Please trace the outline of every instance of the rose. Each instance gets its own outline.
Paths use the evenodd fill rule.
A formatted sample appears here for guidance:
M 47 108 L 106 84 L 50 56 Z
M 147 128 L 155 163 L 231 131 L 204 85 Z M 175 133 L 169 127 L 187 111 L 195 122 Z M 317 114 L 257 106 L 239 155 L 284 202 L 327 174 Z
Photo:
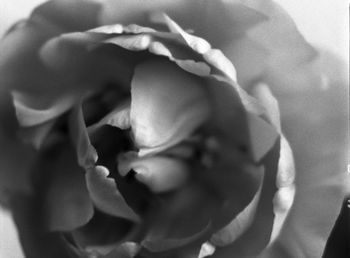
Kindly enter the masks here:
M 50 39 L 56 32 L 50 24 L 40 23 L 40 18 L 54 18 L 55 23 L 62 20 L 51 11 L 60 6 L 58 2 L 52 2 L 39 8 L 28 23 L 8 35 L 3 44 L 8 55 L 3 60 L 2 75 L 7 85 L 13 86 L 12 90 L 18 118 L 25 128 L 26 139 L 43 146 L 35 170 L 51 172 L 39 175 L 39 190 L 35 191 L 28 204 L 28 211 L 21 214 L 34 214 L 36 220 L 42 216 L 49 221 L 35 226 L 49 226 L 49 230 L 72 231 L 66 240 L 48 233 L 51 238 L 45 241 L 59 249 L 61 258 L 65 251 L 86 253 L 86 249 L 102 252 L 102 248 L 113 251 L 115 256 L 139 251 L 138 256 L 184 256 L 203 245 L 201 252 L 218 245 L 215 256 L 256 255 L 279 231 L 278 224 L 285 211 L 277 209 L 283 202 L 276 201 L 274 210 L 277 216 L 274 222 L 271 204 L 275 191 L 273 172 L 264 172 L 272 177 L 264 180 L 260 187 L 256 162 L 261 159 L 266 170 L 275 171 L 265 163 L 277 164 L 279 158 L 280 168 L 277 178 L 288 185 L 278 190 L 277 197 L 293 192 L 293 177 L 283 180 L 283 165 L 292 166 L 288 144 L 282 139 L 280 158 L 278 151 L 279 141 L 276 137 L 279 130 L 278 111 L 274 100 L 265 86 L 257 84 L 252 92 L 263 101 L 261 106 L 248 96 L 236 83 L 233 66 L 219 51 L 213 49 L 203 40 L 185 32 L 166 16 L 154 17 L 155 21 L 166 23 L 173 32 L 161 34 L 142 27 L 114 25 L 83 33 L 64 34 L 60 37 Z M 33 244 L 26 237 L 22 227 L 29 227 L 18 210 L 25 207 L 20 198 L 15 198 L 14 209 L 26 252 L 44 255 L 53 250 L 35 249 L 44 231 L 31 228 L 29 238 L 36 237 Z M 82 176 L 67 143 L 67 125 L 75 143 L 80 165 L 86 169 L 87 193 Z M 273 63 L 280 61 L 280 54 L 264 67 L 265 81 L 275 79 L 276 74 L 282 74 L 281 78 L 289 78 Z M 101 228 L 107 223 L 118 226 L 118 230 L 110 232 L 116 239 L 104 239 L 101 244 L 95 239 L 102 234 L 92 228 L 96 224 Z M 24 43 L 30 50 L 21 55 L 11 53 L 13 41 L 19 43 L 27 32 L 35 44 Z M 144 208 L 144 198 L 148 206 L 156 193 L 171 190 L 177 193 L 159 199 L 170 203 L 164 207 L 155 202 L 155 207 Z M 116 129 L 101 128 L 103 124 L 110 124 L 121 129 L 131 128 L 134 141 Z M 257 76 L 243 77 L 247 70 L 240 67 L 238 77 L 243 85 L 248 85 Z M 263 18 L 240 4 L 231 9 L 255 14 L 253 23 Z M 253 232 L 260 238 L 254 246 L 243 239 Z M 146 49 L 154 54 L 167 56 L 186 72 L 170 62 L 141 51 Z M 117 195 L 115 181 L 106 178 L 106 167 L 110 168 L 111 176 L 123 190 Z M 238 175 L 222 174 L 232 166 L 243 172 Z M 125 104 L 130 84 L 132 85 L 131 104 Z M 133 144 L 141 153 L 123 151 L 125 145 L 130 149 Z M 177 221 L 183 210 L 187 216 L 188 223 Z M 268 216 L 262 222 L 273 230 L 259 227 L 260 216 Z M 245 182 L 247 196 L 243 196 L 239 181 Z M 188 169 L 188 163 L 204 167 L 200 175 L 197 167 Z M 106 87 L 106 80 L 119 83 L 117 87 Z M 92 212 L 90 197 L 97 208 L 91 221 Z M 83 20 L 77 21 L 88 28 L 96 27 Z M 129 173 L 126 180 L 119 175 L 129 172 L 132 167 L 136 174 Z M 202 150 L 202 160 L 190 153 Z M 66 242 L 69 238 L 81 248 L 72 247 Z M 187 207 L 183 192 L 192 197 Z M 30 86 L 26 89 L 16 79 L 22 79 Z M 90 138 L 100 159 L 97 167 L 95 150 L 90 144 Z M 111 171 L 118 158 L 118 174 Z M 189 84 L 191 91 L 184 95 L 184 85 Z M 26 72 L 23 68 L 30 70 L 20 78 L 13 73 Z M 153 70 L 162 70 L 161 74 L 151 77 Z M 250 130 L 251 139 L 247 139 L 243 132 Z M 96 8 L 88 4 L 86 9 L 94 12 Z M 147 227 L 144 233 L 135 223 Z M 84 113 L 79 106 L 80 101 L 84 101 Z M 217 216 L 211 216 L 216 208 L 220 209 Z M 252 161 L 251 152 L 259 155 Z M 39 53 L 40 60 L 30 57 Z M 146 24 L 135 15 L 135 21 Z M 133 222 L 127 222 L 114 217 L 125 218 Z M 43 194 L 47 197 L 42 200 L 37 197 Z M 112 241 L 116 246 L 106 247 Z M 33 32 L 41 36 L 34 39 Z M 166 207 L 179 207 L 179 211 Z M 129 47 L 130 53 L 121 49 Z M 126 74 L 116 74 L 115 69 Z M 147 173 L 152 172 L 153 181 Z M 43 113 L 36 109 L 47 109 Z M 132 75 L 130 65 L 135 71 Z M 265 104 L 267 112 L 262 111 Z M 30 67 L 24 61 L 30 61 Z M 115 216 L 111 218 L 103 213 Z M 73 26 L 68 20 L 68 27 Z M 142 196 L 137 193 L 142 190 Z

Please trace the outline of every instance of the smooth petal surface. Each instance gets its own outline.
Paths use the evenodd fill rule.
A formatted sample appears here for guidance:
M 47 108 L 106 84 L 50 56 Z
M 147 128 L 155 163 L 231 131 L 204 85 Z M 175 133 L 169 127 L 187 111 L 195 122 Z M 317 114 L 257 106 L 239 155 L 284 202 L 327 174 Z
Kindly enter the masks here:
M 282 135 L 281 139 L 280 154 L 278 165 L 278 170 L 276 180 L 276 186 L 279 188 L 273 200 L 275 217 L 271 236 L 270 243 L 274 241 L 281 231 L 281 230 L 293 203 L 296 190 L 294 183 L 296 173 L 295 168 L 295 163 L 292 150 L 286 138 Z M 253 93 L 266 109 L 265 115 L 278 132 L 281 133 L 280 113 L 277 101 L 266 84 L 258 84 L 252 89 Z
M 51 231 L 68 231 L 81 226 L 88 222 L 93 215 L 93 208 L 85 183 L 84 172 L 78 165 L 75 160 L 74 153 L 67 145 L 63 146 L 57 146 L 62 149 L 58 155 L 51 157 L 48 154 L 43 156 L 41 160 L 42 164 L 39 163 L 40 174 L 43 186 L 40 186 L 45 190 L 41 193 L 43 200 L 43 220 L 47 222 L 47 229 Z
M 65 239 L 62 233 L 54 232 L 48 232 L 44 229 L 42 217 L 38 216 L 38 210 L 36 209 L 38 202 L 32 197 L 18 195 L 14 198 L 12 204 L 12 214 L 18 230 L 20 240 L 24 254 L 28 257 L 42 257 L 63 258 L 61 257 L 77 258 L 86 257 L 86 255 L 75 248 Z
M 240 97 L 235 87 L 231 83 L 214 79 L 208 81 L 208 89 L 212 100 L 213 114 L 211 118 L 209 128 L 215 136 L 214 145 L 208 149 L 214 153 L 220 153 L 217 160 L 213 163 L 213 167 L 203 175 L 217 190 L 227 198 L 227 205 L 219 215 L 217 229 L 224 227 L 251 202 L 259 186 L 258 174 L 255 170 L 247 169 L 246 164 L 250 165 L 252 161 L 252 150 L 250 144 L 250 138 L 248 126 L 247 115 Z
M 73 30 L 82 30 L 96 25 L 97 14 L 99 10 L 99 4 L 91 1 L 63 1 L 54 0 L 45 3 L 36 8 L 28 19 L 18 24 L 9 31 L 0 42 L 0 80 L 1 88 L 11 91 L 16 91 L 14 101 L 19 121 L 22 126 L 31 126 L 28 130 L 23 130 L 22 135 L 26 137 L 26 141 L 39 146 L 44 138 L 49 132 L 52 127 L 47 125 L 53 121 L 46 122 L 55 118 L 71 107 L 72 101 L 72 90 L 64 84 L 60 78 L 45 67 L 38 58 L 38 52 L 41 46 L 50 38 L 61 33 Z M 32 126 L 41 123 L 47 123 L 44 125 Z
M 259 253 L 263 251 L 269 242 L 274 222 L 274 214 L 272 201 L 277 190 L 275 182 L 277 171 L 277 163 L 280 151 L 280 143 L 278 140 L 264 158 L 262 162 L 264 165 L 265 171 L 264 180 L 260 197 L 260 200 L 257 207 L 255 216 L 251 225 L 243 234 L 243 235 L 230 245 L 222 248 L 217 248 L 213 256 L 213 257 L 218 258 L 234 257 L 241 258 L 256 257 Z
M 169 62 L 163 61 L 152 61 L 141 64 L 137 67 L 133 78 L 131 96 L 132 94 L 131 111 L 131 125 L 136 144 L 142 148 L 149 148 L 158 147 L 162 145 L 170 146 L 176 144 L 190 135 L 193 131 L 199 127 L 208 116 L 210 111 L 205 88 L 201 85 L 201 81 L 195 77 L 181 70 Z
M 238 238 L 250 227 L 255 215 L 259 200 L 260 200 L 261 190 L 264 174 L 262 166 L 261 168 L 259 168 L 263 171 L 258 171 L 261 177 L 260 186 L 251 202 L 226 226 L 217 232 L 213 234 L 209 242 L 215 246 L 225 246 L 230 244 L 234 242 Z
M 57 94 L 55 84 L 52 80 L 53 74 L 44 67 L 38 58 L 38 52 L 41 46 L 50 38 L 64 32 L 84 30 L 91 26 L 96 26 L 96 20 L 99 9 L 99 4 L 91 1 L 67 1 L 54 0 L 45 3 L 34 10 L 30 18 L 24 23 L 18 26 L 3 39 L 0 44 L 0 79 L 3 85 L 8 89 L 12 89 L 23 90 L 27 93 L 40 93 L 45 95 L 43 103 L 35 103 L 35 106 L 39 104 L 43 105 L 47 104 L 48 99 L 52 100 L 53 94 Z M 21 76 L 16 75 L 21 74 Z
M 284 87 L 271 80 L 267 79 L 278 72 L 280 77 L 282 72 L 288 77 L 288 72 L 298 68 L 302 64 L 308 63 L 316 57 L 316 51 L 306 41 L 298 31 L 296 26 L 290 17 L 276 2 L 268 0 L 251 0 L 244 3 L 251 8 L 265 15 L 268 19 L 247 31 L 247 36 L 237 41 L 242 43 L 236 45 L 234 41 L 221 47 L 224 53 L 235 63 L 235 55 L 240 56 L 242 52 L 247 53 L 244 58 L 247 62 L 237 62 L 236 67 L 239 76 L 242 75 L 243 80 L 238 81 L 244 86 L 249 86 L 259 76 L 264 76 L 266 82 L 273 84 L 277 87 Z M 260 51 L 249 52 L 248 48 L 253 44 L 257 46 L 253 48 Z M 251 65 L 257 73 L 249 75 Z M 265 53 L 265 57 L 263 61 L 261 58 Z M 250 41 L 252 44 L 244 44 Z M 262 60 L 256 64 L 256 60 Z M 248 58 L 254 62 L 247 60 Z
M 221 50 L 234 64 L 238 72 L 238 81 L 242 86 L 247 87 L 263 75 L 270 75 L 276 72 L 271 67 L 280 69 L 287 73 L 291 69 L 296 68 L 300 63 L 307 62 L 315 56 L 315 52 L 298 31 L 288 14 L 274 2 L 269 0 L 260 0 L 242 1 L 238 0 L 228 1 L 223 0 L 217 1 L 175 1 L 153 1 L 143 2 L 135 0 L 131 1 L 121 1 L 117 3 L 109 0 L 105 6 L 101 15 L 101 23 L 108 24 L 119 22 L 144 24 L 150 26 L 158 21 L 149 18 L 155 13 L 164 12 L 177 21 L 182 28 L 191 30 L 200 37 L 205 39 L 215 47 Z
M 160 0 L 145 2 L 137 0 L 131 1 L 121 1 L 117 3 L 109 0 L 102 11 L 101 18 L 102 23 L 109 24 L 118 22 L 127 23 L 136 23 L 148 25 L 159 21 L 148 19 L 155 13 L 163 12 L 169 14 L 169 16 L 180 22 L 180 26 L 186 29 L 194 30 L 195 34 L 212 42 L 217 46 L 222 42 L 232 39 L 233 35 L 238 35 L 245 32 L 249 28 L 265 19 L 264 15 L 253 9 L 248 7 L 243 1 L 218 1 L 214 3 L 210 1 L 193 1 L 189 2 L 184 0 L 176 1 L 165 0 Z
M 30 144 L 37 149 L 41 148 L 46 138 L 49 134 L 56 121 L 55 120 L 51 120 L 45 123 L 30 127 L 22 128 L 20 128 L 19 133 L 19 135 L 22 141 Z
M 11 197 L 12 192 L 30 193 L 32 191 L 32 187 L 29 168 L 34 164 L 36 153 L 32 147 L 25 144 L 17 137 L 16 133 L 19 128 L 12 102 L 10 94 L 0 89 L 0 144 L 1 148 L 0 163 L 0 202 L 2 205 L 6 205 Z M 18 157 L 21 157 L 21 162 L 18 162 Z
M 346 172 L 347 156 L 348 150 L 344 140 L 347 136 L 348 109 L 347 105 L 348 87 L 348 78 L 339 76 L 341 64 L 334 56 L 323 52 L 315 65 L 318 65 L 318 73 L 323 71 L 329 79 L 327 88 L 324 84 L 317 84 L 312 73 L 306 72 L 301 78 L 298 70 L 291 74 L 299 80 L 297 85 L 291 85 L 283 91 L 276 89 L 275 94 L 280 104 L 281 110 L 282 123 L 286 137 L 293 149 L 297 173 L 295 179 L 296 193 L 293 205 L 281 231 L 274 244 L 261 257 L 295 257 L 302 256 L 314 258 L 321 257 L 328 237 L 338 215 L 340 205 L 345 195 L 349 193 L 349 177 Z M 336 69 L 338 76 L 334 76 L 334 67 L 339 67 Z
M 277 131 L 269 124 L 261 118 L 252 114 L 248 114 L 248 120 L 250 136 L 252 148 L 252 153 L 255 161 L 259 161 L 271 148 L 274 144 L 279 135 Z
M 76 1 L 62 0 L 50 0 L 36 8 L 33 12 L 32 17 L 38 17 L 49 23 L 52 23 L 57 26 L 60 27 L 66 31 L 77 31 L 89 29 L 97 26 L 97 21 L 98 15 L 102 6 L 98 1 L 94 0 L 80 0 Z

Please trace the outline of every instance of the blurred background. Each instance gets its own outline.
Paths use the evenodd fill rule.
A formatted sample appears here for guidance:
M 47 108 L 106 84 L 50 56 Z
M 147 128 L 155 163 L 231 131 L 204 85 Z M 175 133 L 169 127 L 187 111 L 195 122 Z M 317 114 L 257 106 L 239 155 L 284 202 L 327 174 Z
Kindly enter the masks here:
M 332 52 L 344 61 L 346 71 L 348 71 L 349 61 L 349 0 L 297 0 L 293 1 L 287 0 L 275 0 L 279 3 L 288 11 L 296 23 L 300 31 L 311 44 L 320 48 L 325 48 Z M 0 0 L 0 38 L 8 27 L 17 20 L 28 16 L 33 8 L 44 0 Z M 7 211 L 0 208 L 0 258 L 19 258 L 23 257 L 18 241 L 14 225 Z

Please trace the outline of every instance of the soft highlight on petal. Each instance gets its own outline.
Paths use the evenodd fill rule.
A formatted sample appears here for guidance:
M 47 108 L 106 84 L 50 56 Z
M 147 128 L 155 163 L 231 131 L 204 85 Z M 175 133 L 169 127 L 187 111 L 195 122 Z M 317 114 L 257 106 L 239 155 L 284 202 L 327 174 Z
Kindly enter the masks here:
M 204 85 L 201 85 L 201 81 L 195 77 L 181 70 L 169 62 L 163 61 L 151 61 L 139 65 L 136 69 L 133 79 L 131 93 L 132 97 L 131 106 L 131 125 L 136 144 L 143 148 L 151 148 L 163 145 L 169 146 L 177 143 L 189 136 L 192 132 L 200 126 L 208 116 L 210 112 Z
M 143 158 L 131 157 L 131 159 L 119 159 L 118 165 L 121 167 L 126 167 L 130 170 L 134 170 L 136 173 L 135 178 L 141 182 L 145 184 L 154 192 L 162 192 L 174 190 L 182 186 L 185 182 L 190 173 L 188 165 L 183 161 L 170 157 L 155 156 L 151 157 L 145 157 Z

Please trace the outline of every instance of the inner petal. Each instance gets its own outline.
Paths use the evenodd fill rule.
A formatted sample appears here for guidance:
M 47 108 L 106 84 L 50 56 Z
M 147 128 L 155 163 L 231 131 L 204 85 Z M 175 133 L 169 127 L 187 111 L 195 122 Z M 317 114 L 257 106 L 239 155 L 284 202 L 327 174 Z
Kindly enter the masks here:
M 206 92 L 205 86 L 199 78 L 182 70 L 174 64 L 165 60 L 157 59 L 142 63 L 136 67 L 132 82 L 131 99 L 131 110 L 130 114 L 132 131 L 136 145 L 140 148 L 153 148 L 161 146 L 165 146 L 169 147 L 185 139 L 207 119 L 210 109 Z
M 170 191 L 175 189 L 183 185 L 186 181 L 189 175 L 189 168 L 187 164 L 179 159 L 156 155 L 158 156 L 146 157 L 138 157 L 135 152 L 129 152 L 123 154 L 118 157 L 118 169 L 120 174 L 124 175 L 132 170 L 136 172 L 135 178 L 140 182 L 146 185 L 154 192 L 159 192 Z

